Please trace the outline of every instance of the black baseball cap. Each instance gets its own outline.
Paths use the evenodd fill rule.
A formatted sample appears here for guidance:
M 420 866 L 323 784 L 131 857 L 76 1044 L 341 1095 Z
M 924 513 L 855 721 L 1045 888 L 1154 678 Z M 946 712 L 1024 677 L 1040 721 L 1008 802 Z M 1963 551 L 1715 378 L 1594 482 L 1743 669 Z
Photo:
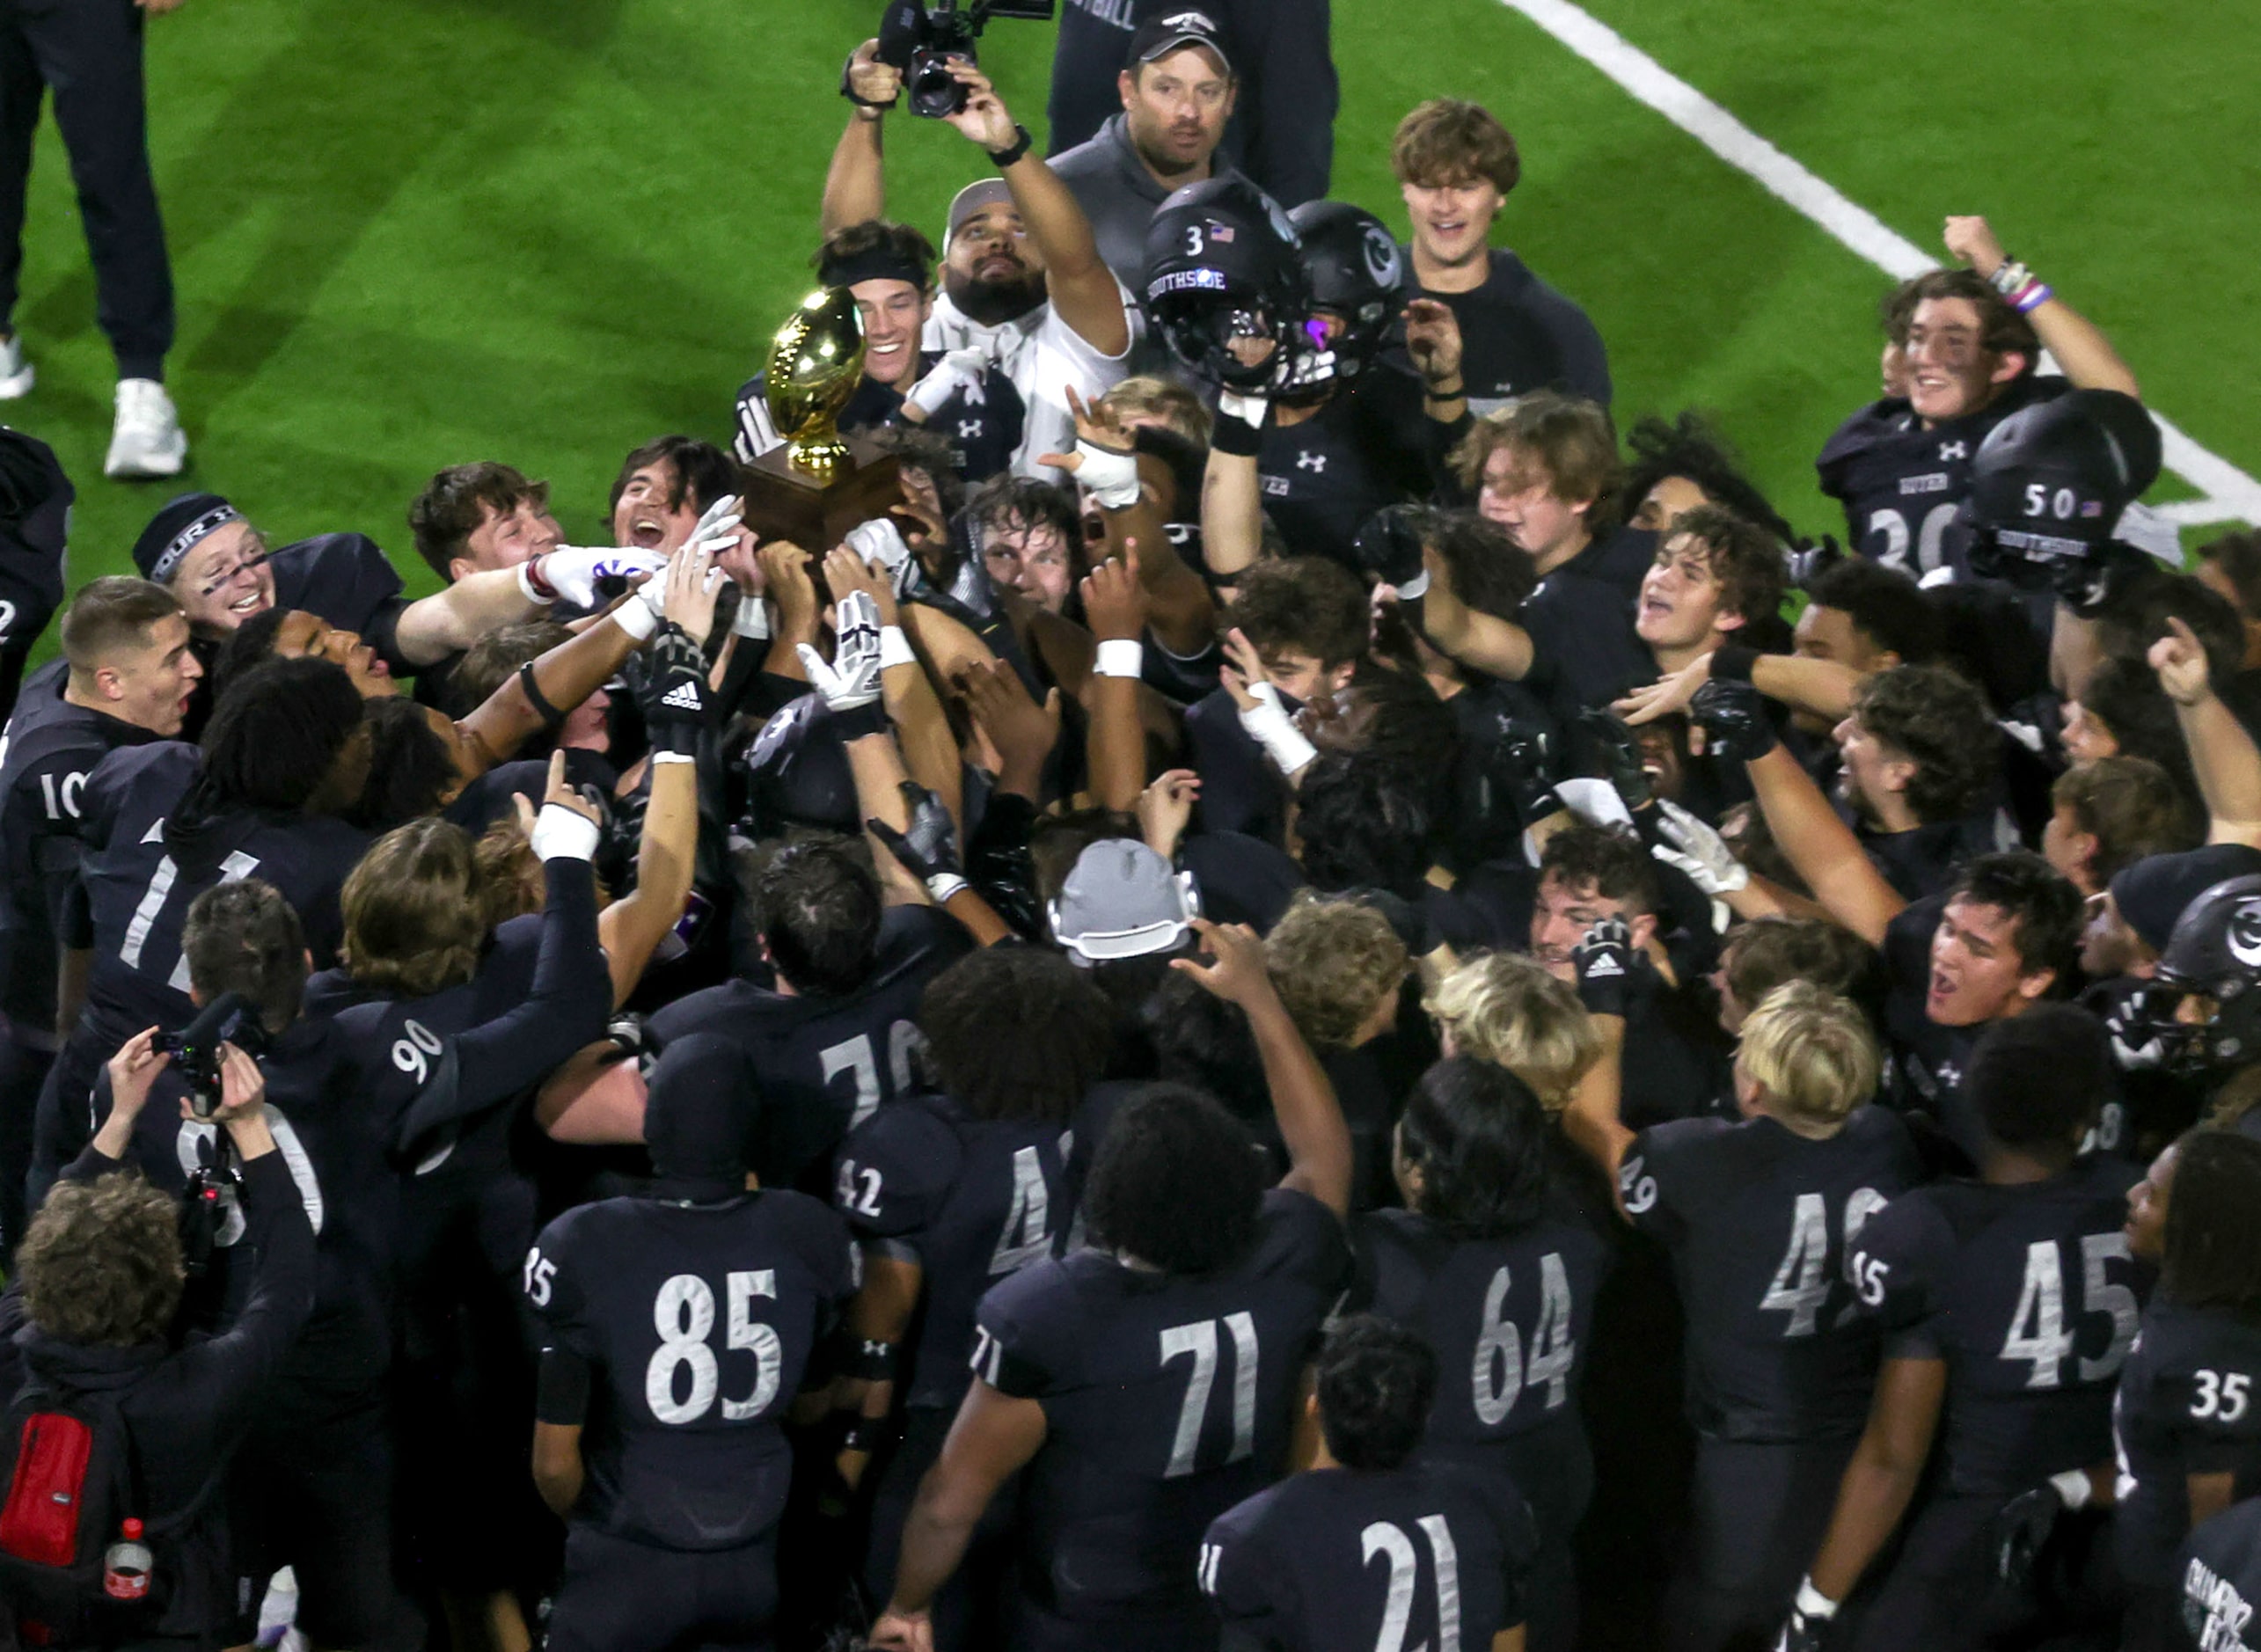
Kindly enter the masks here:
M 1233 71 L 1230 59 L 1221 42 L 1221 31 L 1216 21 L 1205 11 L 1190 9 L 1170 11 L 1148 19 L 1133 33 L 1124 66 L 1135 71 L 1138 65 L 1153 62 L 1189 45 L 1202 48 L 1211 53 L 1228 77 Z

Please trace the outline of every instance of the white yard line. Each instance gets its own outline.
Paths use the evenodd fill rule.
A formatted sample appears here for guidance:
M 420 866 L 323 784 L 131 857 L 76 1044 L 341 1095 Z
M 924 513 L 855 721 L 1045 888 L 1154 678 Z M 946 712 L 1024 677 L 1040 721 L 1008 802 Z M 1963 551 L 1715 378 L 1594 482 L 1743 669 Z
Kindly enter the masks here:
M 1526 17 L 1645 106 L 1651 107 L 1864 259 L 1896 279 L 1906 279 L 1940 262 L 1901 235 L 1586 11 L 1569 0 L 1497 0 Z M 2164 464 L 2205 497 L 2162 506 L 2162 514 L 2184 526 L 2235 521 L 2261 526 L 2261 481 L 2201 446 L 2154 409 L 2152 414 L 2162 433 Z

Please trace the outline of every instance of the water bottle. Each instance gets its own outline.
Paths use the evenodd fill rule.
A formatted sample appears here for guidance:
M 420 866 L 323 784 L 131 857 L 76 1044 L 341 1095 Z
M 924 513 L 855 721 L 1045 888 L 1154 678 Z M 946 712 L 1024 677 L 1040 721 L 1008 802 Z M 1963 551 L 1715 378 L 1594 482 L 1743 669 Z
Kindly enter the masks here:
M 106 1594 L 111 1598 L 125 1601 L 138 1601 L 147 1597 L 153 1559 L 152 1552 L 142 1540 L 144 1530 L 142 1520 L 129 1517 L 122 1522 L 121 1539 L 106 1551 L 103 1583 Z

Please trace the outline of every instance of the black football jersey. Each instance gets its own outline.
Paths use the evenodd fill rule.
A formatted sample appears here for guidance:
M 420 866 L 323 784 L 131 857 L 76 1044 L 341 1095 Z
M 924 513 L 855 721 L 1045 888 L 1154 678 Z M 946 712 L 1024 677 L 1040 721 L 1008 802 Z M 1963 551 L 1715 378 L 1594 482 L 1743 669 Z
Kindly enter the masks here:
M 88 777 L 111 750 L 153 742 L 158 737 L 143 727 L 66 701 L 67 663 L 58 659 L 27 677 L 0 742 L 0 1014 L 13 1024 L 17 1037 L 51 1038 L 56 1013 L 56 983 L 65 903 L 77 878 L 84 844 L 81 830 Z
M 1878 400 L 1849 417 L 1831 437 L 1816 462 L 1822 492 L 1840 501 L 1845 508 L 1850 545 L 1862 555 L 1918 578 L 1943 567 L 1964 574 L 1966 531 L 1955 520 L 1969 490 L 1970 463 L 1988 434 L 2011 414 L 2071 390 L 2068 380 L 2029 374 L 2008 385 L 1992 404 L 1979 411 L 1926 430 L 1905 398 Z
M 1612 387 L 1604 341 L 1583 309 L 1533 274 L 1512 251 L 1494 248 L 1484 283 L 1471 290 L 1448 293 L 1421 289 L 1419 296 L 1443 303 L 1453 311 L 1463 340 L 1462 374 L 1472 413 L 1481 417 L 1537 390 L 1556 390 L 1610 406 Z M 1405 365 L 1401 328 L 1394 326 L 1387 361 Z M 1401 248 L 1409 271 L 1411 252 Z
M 819 1202 L 790 1190 L 767 1190 L 718 1204 L 684 1204 L 644 1198 L 615 1198 L 573 1209 L 549 1224 L 524 1261 L 524 1290 L 544 1327 L 544 1346 L 584 1363 L 592 1376 L 585 1415 L 545 1415 L 548 1422 L 581 1423 L 588 1481 L 574 1517 L 609 1533 L 673 1550 L 695 1552 L 743 1546 L 773 1526 L 784 1509 L 792 1457 L 780 1426 L 816 1345 L 830 1331 L 857 1283 L 854 1250 L 840 1217 Z
M 1243 1260 L 1204 1276 L 1174 1276 L 1138 1268 L 1090 1248 L 1022 1270 L 992 1288 L 979 1305 L 973 1372 L 1005 1394 L 1042 1403 L 1049 1434 L 1029 1469 L 1020 1532 L 1023 1587 L 1039 1606 L 1090 1631 L 1094 1652 L 1126 1620 L 1200 1621 L 1206 1613 L 1196 1587 L 1197 1549 L 1211 1521 L 1278 1474 L 1291 1434 L 1295 1395 L 1315 1337 L 1349 1268 L 1342 1225 L 1327 1208 L 1302 1194 L 1277 1188 L 1265 1195 L 1257 1241 Z
M 1877 1330 L 1855 1310 L 1844 1274 L 1845 1256 L 1870 1217 L 1920 1180 L 1920 1167 L 1903 1122 L 1885 1108 L 1862 1107 L 1827 1141 L 1801 1137 L 1771 1117 L 1688 1119 L 1644 1130 L 1627 1150 L 1619 1172 L 1623 1207 L 1635 1226 L 1659 1239 L 1672 1255 L 1687 1323 L 1688 1412 L 1692 1426 L 1715 1439 L 1787 1441 L 1859 1432 L 1867 1414 L 1877 1361 Z
M 1529 1484 L 1535 1462 L 1555 1465 L 1546 1479 L 1584 1483 L 1591 1475 L 1577 1392 L 1591 1347 L 1593 1310 L 1607 1258 L 1602 1234 L 1565 1206 L 1511 1235 L 1494 1239 L 1455 1241 L 1426 1219 L 1405 1210 L 1379 1210 L 1359 1217 L 1353 1227 L 1358 1274 L 1345 1307 L 1372 1312 L 1422 1332 L 1438 1356 L 1438 1385 L 1426 1433 L 1427 1452 L 1523 1490 L 1550 1525 L 1573 1512 L 1556 1502 L 1563 1486 Z
M 2177 1553 L 2176 1587 L 2180 1597 L 2177 1628 L 2181 1636 L 2171 1643 L 2184 1652 L 2261 1652 L 2261 1625 L 2256 1622 L 2256 1604 L 2261 1604 L 2261 1497 L 2241 1502 L 2197 1529 Z
M 1949 1167 L 1963 1172 L 1976 1168 L 1984 1139 L 1983 1127 L 1962 1092 L 1962 1078 L 1984 1025 L 1948 1027 L 1931 1022 L 1926 1012 L 1931 941 L 1945 904 L 1944 895 L 1934 895 L 1910 904 L 1889 921 L 1881 953 L 1887 981 L 1884 1019 L 1888 1054 L 1884 1093 L 1886 1102 L 1910 1115 L 1921 1115 L 1928 1126 L 1927 1141 L 1946 1147 Z
M 2261 1327 L 2220 1310 L 2188 1309 L 2161 1299 L 2150 1306 L 2122 1371 L 2115 1414 L 2120 1469 L 2114 1533 L 2122 1575 L 2133 1584 L 2164 1588 L 2174 1583 L 2174 1553 L 2189 1531 L 2188 1476 L 2231 1473 L 2243 1480 L 2261 1466 L 2261 1411 L 2252 1390 L 2261 1375 Z
M 1416 1460 L 1394 1471 L 1369 1472 L 1335 1468 L 1298 1474 L 1230 1509 L 1211 1526 L 1202 1546 L 1197 1575 L 1225 1626 L 1226 1647 L 1293 1652 L 1368 1652 L 1371 1648 L 1430 1648 L 1438 1652 L 1490 1652 L 1494 1636 L 1523 1622 L 1525 1587 L 1538 1543 L 1528 1510 L 1512 1489 L 1444 1463 Z
M 2092 1155 L 2045 1182 L 2008 1187 L 1957 1180 L 1911 1190 L 1873 1216 L 1855 1240 L 1850 1271 L 1857 1299 L 1883 1328 L 1884 1357 L 1942 1359 L 1948 1366 L 1944 1427 L 1946 1488 L 1956 1494 L 2015 1495 L 2061 1471 L 2094 1466 L 2111 1451 L 2111 1410 L 2114 1385 L 2139 1327 L 2142 1279 L 2122 1229 L 2133 1166 Z
M 1069 1135 L 1061 1125 L 1034 1121 L 978 1121 L 954 1098 L 927 1092 L 882 1107 L 849 1135 L 836 1172 L 835 1203 L 854 1233 L 914 1262 L 922 1269 L 924 1296 L 902 1390 L 907 1406 L 955 1408 L 970 1384 L 970 1360 L 979 1300 L 996 1282 L 1051 1255 L 1065 1228 L 1069 1204 L 1064 1176 Z
M 652 1049 L 691 1032 L 711 1032 L 746 1049 L 761 1079 L 761 1108 L 754 1167 L 764 1186 L 794 1186 L 813 1166 L 826 1166 L 843 1137 L 882 1105 L 914 1092 L 919 1036 L 914 1018 L 927 982 L 974 946 L 963 925 L 936 907 L 905 905 L 888 910 L 872 974 L 862 989 L 843 997 L 789 996 L 738 979 L 690 995 L 653 1013 L 645 1026 Z
M 1417 379 L 1378 365 L 1331 398 L 1313 417 L 1288 428 L 1269 423 L 1262 433 L 1257 461 L 1262 509 L 1278 529 L 1289 555 L 1320 555 L 1352 567 L 1357 531 L 1374 512 L 1392 504 L 1429 498 L 1438 484 L 1444 454 L 1457 429 L 1426 418 Z
M 1654 681 L 1658 674 L 1654 657 L 1635 631 L 1634 602 L 1606 563 L 1606 544 L 1599 541 L 1545 576 L 1523 605 L 1518 618 L 1531 639 L 1534 659 L 1525 681 L 1547 701 L 1561 725 L 1569 729 L 1582 709 L 1606 706 L 1634 688 Z

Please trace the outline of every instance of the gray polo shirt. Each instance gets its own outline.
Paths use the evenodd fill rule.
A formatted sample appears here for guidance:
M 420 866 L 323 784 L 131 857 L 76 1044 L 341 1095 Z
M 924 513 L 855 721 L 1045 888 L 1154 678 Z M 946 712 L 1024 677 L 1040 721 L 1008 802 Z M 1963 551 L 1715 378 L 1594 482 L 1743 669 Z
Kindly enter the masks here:
M 1075 196 L 1091 223 L 1101 257 L 1133 295 L 1142 296 L 1145 237 L 1154 212 L 1170 193 L 1141 162 L 1128 135 L 1125 114 L 1117 112 L 1093 137 L 1052 158 L 1048 164 Z M 1241 176 L 1228 165 L 1218 164 L 1212 175 L 1226 179 Z

